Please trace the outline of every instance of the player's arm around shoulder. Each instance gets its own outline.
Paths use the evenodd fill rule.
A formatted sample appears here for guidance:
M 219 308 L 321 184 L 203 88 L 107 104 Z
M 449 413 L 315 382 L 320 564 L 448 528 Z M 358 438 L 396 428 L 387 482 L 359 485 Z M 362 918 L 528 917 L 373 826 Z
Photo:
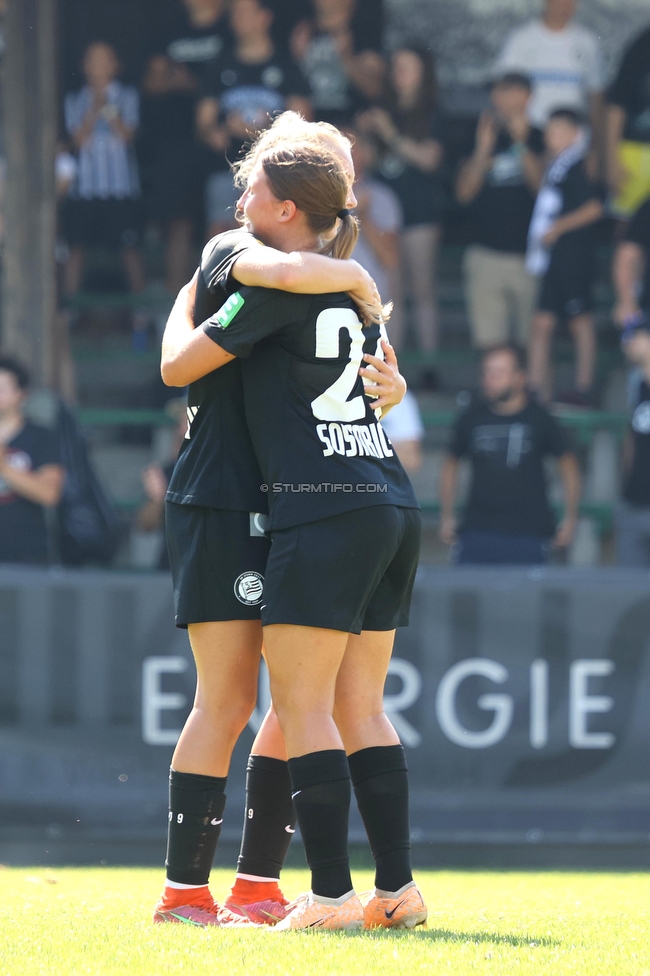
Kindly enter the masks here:
M 365 303 L 374 304 L 379 298 L 375 282 L 366 270 L 353 259 L 343 260 L 331 258 L 321 254 L 297 251 L 285 253 L 270 247 L 259 247 L 245 249 L 238 255 L 233 270 L 233 277 L 242 284 L 257 287 L 262 287 L 303 294 L 320 294 L 348 292 L 355 301 L 359 299 Z
M 183 387 L 222 366 L 235 357 L 226 351 L 207 336 L 203 330 L 194 328 L 194 310 L 197 283 L 199 271 L 197 270 L 192 280 L 180 290 L 167 322 L 162 342 L 161 365 L 161 376 L 166 386 Z

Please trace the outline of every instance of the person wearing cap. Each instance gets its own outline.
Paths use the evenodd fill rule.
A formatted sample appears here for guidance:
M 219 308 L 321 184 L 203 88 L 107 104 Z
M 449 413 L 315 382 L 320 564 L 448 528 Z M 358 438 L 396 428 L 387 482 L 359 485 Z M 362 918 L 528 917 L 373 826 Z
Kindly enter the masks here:
M 472 218 L 472 244 L 466 251 L 464 261 L 465 282 L 473 344 L 482 349 L 508 340 L 511 321 L 518 343 L 526 344 L 536 299 L 537 281 L 525 268 L 525 255 L 528 230 L 542 174 L 544 146 L 542 133 L 528 122 L 527 114 L 531 85 L 525 74 L 507 73 L 492 84 L 490 109 L 482 114 L 478 122 L 474 152 L 461 166 L 456 187 L 458 201 L 469 207 Z
M 621 496 L 616 511 L 615 520 L 617 565 L 625 567 L 650 567 L 650 324 L 642 313 L 627 325 L 623 333 L 623 348 L 628 359 L 635 366 L 628 379 L 628 405 L 630 412 L 630 424 L 624 445 L 623 460 L 624 475 Z

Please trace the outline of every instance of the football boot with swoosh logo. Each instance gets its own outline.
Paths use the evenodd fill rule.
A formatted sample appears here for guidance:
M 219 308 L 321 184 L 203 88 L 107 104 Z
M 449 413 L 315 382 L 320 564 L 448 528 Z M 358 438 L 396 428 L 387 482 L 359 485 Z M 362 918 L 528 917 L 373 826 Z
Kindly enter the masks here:
M 428 914 L 422 895 L 414 881 L 412 881 L 396 892 L 388 892 L 377 889 L 363 896 L 364 906 L 364 929 L 381 928 L 411 929 L 426 922 Z
M 290 910 L 286 917 L 274 927 L 274 931 L 322 929 L 333 930 L 358 930 L 364 927 L 364 911 L 358 897 L 354 891 L 338 899 L 317 897 L 310 892 L 301 896 L 290 906 Z

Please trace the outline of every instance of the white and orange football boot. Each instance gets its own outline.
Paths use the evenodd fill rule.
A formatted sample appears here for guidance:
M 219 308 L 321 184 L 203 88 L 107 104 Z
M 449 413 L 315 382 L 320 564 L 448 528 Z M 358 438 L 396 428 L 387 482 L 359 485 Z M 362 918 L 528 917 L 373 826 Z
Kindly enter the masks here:
M 273 931 L 305 930 L 325 929 L 330 930 L 358 930 L 364 927 L 364 911 L 357 894 L 353 891 L 337 899 L 317 896 L 310 892 L 299 897 L 293 904 L 285 918 L 276 924 Z
M 413 880 L 394 893 L 376 889 L 364 899 L 364 929 L 384 928 L 411 929 L 426 922 L 428 913 L 422 894 Z

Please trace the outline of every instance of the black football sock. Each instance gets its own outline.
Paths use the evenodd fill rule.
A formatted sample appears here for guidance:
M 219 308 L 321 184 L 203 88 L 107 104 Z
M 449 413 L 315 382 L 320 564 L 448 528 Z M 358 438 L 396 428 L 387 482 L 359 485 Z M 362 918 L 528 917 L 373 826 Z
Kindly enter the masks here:
M 237 874 L 260 879 L 278 879 L 295 829 L 296 816 L 291 794 L 291 781 L 287 762 L 260 755 L 251 755 L 248 760 L 246 779 L 246 805 L 241 848 L 237 866 Z
M 372 747 L 358 751 L 348 757 L 350 772 L 360 813 L 364 824 L 376 865 L 375 884 L 377 888 L 392 892 L 398 890 L 412 880 L 410 852 L 409 795 L 408 776 L 404 750 L 401 745 L 384 747 Z
M 181 772 L 170 769 L 168 838 L 166 862 L 167 879 L 178 884 L 195 885 L 207 885 L 221 828 L 226 799 L 225 792 L 226 779 Z
M 293 800 L 312 878 L 312 890 L 314 894 L 337 899 L 353 889 L 349 866 L 348 841 L 348 826 L 351 791 L 350 774 L 344 750 L 325 750 L 290 759 L 288 763 L 293 792 Z

